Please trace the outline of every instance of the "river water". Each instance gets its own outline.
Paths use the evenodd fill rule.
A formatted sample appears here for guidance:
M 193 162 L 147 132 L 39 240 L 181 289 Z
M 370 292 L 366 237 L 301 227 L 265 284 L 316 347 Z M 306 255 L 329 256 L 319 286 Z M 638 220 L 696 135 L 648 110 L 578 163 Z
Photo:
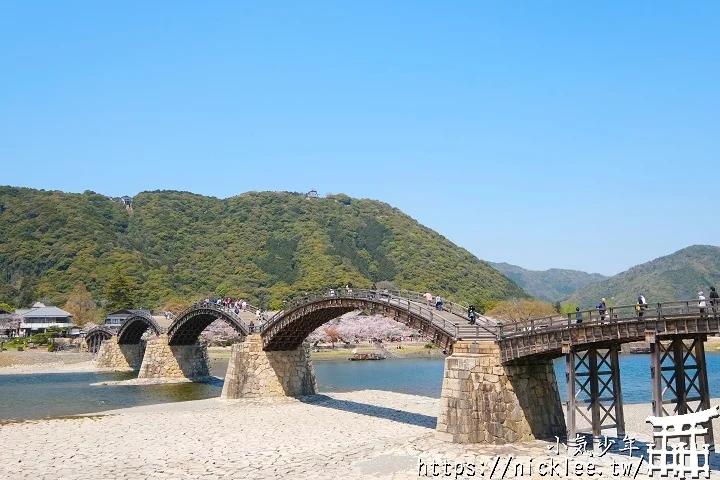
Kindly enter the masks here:
M 203 399 L 221 396 L 222 382 L 161 385 L 90 385 L 97 382 L 132 379 L 136 373 L 59 373 L 48 374 L 0 375 L 0 420 L 56 417 L 96 412 L 132 406 Z M 319 391 L 330 392 L 368 389 L 385 390 L 434 397 L 440 396 L 444 365 L 443 358 L 419 358 L 415 359 L 395 359 L 383 361 L 351 362 L 345 359 L 315 361 L 315 370 Z M 651 401 L 650 372 L 650 355 L 622 355 L 620 362 L 624 403 L 646 403 Z M 711 396 L 720 398 L 720 353 L 706 353 Z M 565 400 L 564 361 L 559 358 L 555 364 L 562 399 Z M 223 377 L 227 368 L 227 360 L 215 360 L 212 364 L 213 375 Z

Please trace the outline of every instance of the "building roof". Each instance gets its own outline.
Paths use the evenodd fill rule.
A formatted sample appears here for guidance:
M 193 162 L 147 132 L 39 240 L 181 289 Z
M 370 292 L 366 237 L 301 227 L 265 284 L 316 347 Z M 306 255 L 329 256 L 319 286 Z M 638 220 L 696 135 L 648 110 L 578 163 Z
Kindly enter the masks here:
M 16 314 L 26 318 L 47 317 L 72 317 L 72 314 L 53 306 L 45 307 L 35 308 L 27 310 L 16 310 Z

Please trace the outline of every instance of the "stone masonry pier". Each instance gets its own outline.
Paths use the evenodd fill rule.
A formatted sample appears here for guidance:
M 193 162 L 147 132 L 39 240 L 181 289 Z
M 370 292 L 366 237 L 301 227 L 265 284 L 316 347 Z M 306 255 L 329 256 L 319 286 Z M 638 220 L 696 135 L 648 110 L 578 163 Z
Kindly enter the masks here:
M 137 379 L 177 379 L 202 380 L 210 377 L 209 359 L 206 346 L 202 344 L 169 346 L 167 335 L 162 335 L 156 339 L 148 341 L 141 367 Z
M 552 361 L 535 359 L 507 365 L 501 363 L 499 346 L 491 341 L 475 342 L 459 341 L 454 344 L 453 354 L 446 359 L 437 429 L 439 438 L 458 443 L 485 443 L 500 444 L 566 436 L 566 427 Z
M 143 357 L 145 353 L 146 344 L 143 340 L 136 344 L 118 344 L 117 337 L 113 337 L 101 343 L 96 359 L 97 367 L 104 368 L 122 370 L 139 370 L 143 361 Z
M 230 359 L 221 397 L 227 399 L 290 396 L 294 397 L 315 394 L 317 390 L 313 366 L 310 356 L 310 346 L 307 342 L 294 350 L 282 351 L 263 351 L 263 342 L 260 335 L 254 334 L 246 337 L 244 341 L 233 345 Z

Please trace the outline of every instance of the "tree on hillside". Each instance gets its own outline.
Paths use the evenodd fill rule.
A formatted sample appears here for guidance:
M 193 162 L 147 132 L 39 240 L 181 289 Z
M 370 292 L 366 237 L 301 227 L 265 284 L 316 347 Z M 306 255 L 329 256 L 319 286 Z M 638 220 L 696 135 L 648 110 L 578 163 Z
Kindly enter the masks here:
M 62 308 L 73 315 L 73 323 L 79 326 L 82 326 L 89 322 L 97 322 L 99 318 L 99 311 L 95 302 L 86 287 L 82 282 L 76 282 L 75 286 L 66 303 Z
M 134 291 L 125 273 L 120 267 L 116 267 L 113 272 L 111 277 L 105 289 L 106 304 L 105 307 L 106 311 L 110 312 L 124 308 L 133 308 L 134 304 Z
M 488 316 L 506 321 L 529 320 L 527 319 L 558 315 L 553 305 L 539 300 L 517 299 L 502 301 L 497 302 L 493 308 L 487 312 Z
M 176 297 L 170 299 L 166 301 L 163 308 L 163 312 L 169 311 L 176 315 L 177 315 L 188 307 L 193 304 L 190 300 L 182 299 Z
M 35 279 L 27 276 L 24 276 L 20 282 L 19 289 L 19 302 L 20 308 L 30 307 L 36 300 L 37 292 L 37 283 Z

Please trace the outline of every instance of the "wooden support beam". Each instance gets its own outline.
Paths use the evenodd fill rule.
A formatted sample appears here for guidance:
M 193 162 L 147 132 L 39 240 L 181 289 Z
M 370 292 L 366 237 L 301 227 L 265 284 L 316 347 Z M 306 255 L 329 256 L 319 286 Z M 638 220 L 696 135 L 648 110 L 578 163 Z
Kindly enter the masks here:
M 621 388 L 619 360 L 618 356 L 619 352 L 619 345 L 615 343 L 612 347 L 610 354 L 611 365 L 612 373 L 613 391 L 615 399 L 615 413 L 617 436 L 625 436 L 625 424 L 623 407 L 622 388 Z
M 567 434 L 568 442 L 574 441 L 576 434 L 576 408 L 575 399 L 576 391 L 575 387 L 576 383 L 575 372 L 575 355 L 572 351 L 568 351 L 565 356 L 566 358 L 566 393 L 567 403 L 566 407 L 567 413 Z

